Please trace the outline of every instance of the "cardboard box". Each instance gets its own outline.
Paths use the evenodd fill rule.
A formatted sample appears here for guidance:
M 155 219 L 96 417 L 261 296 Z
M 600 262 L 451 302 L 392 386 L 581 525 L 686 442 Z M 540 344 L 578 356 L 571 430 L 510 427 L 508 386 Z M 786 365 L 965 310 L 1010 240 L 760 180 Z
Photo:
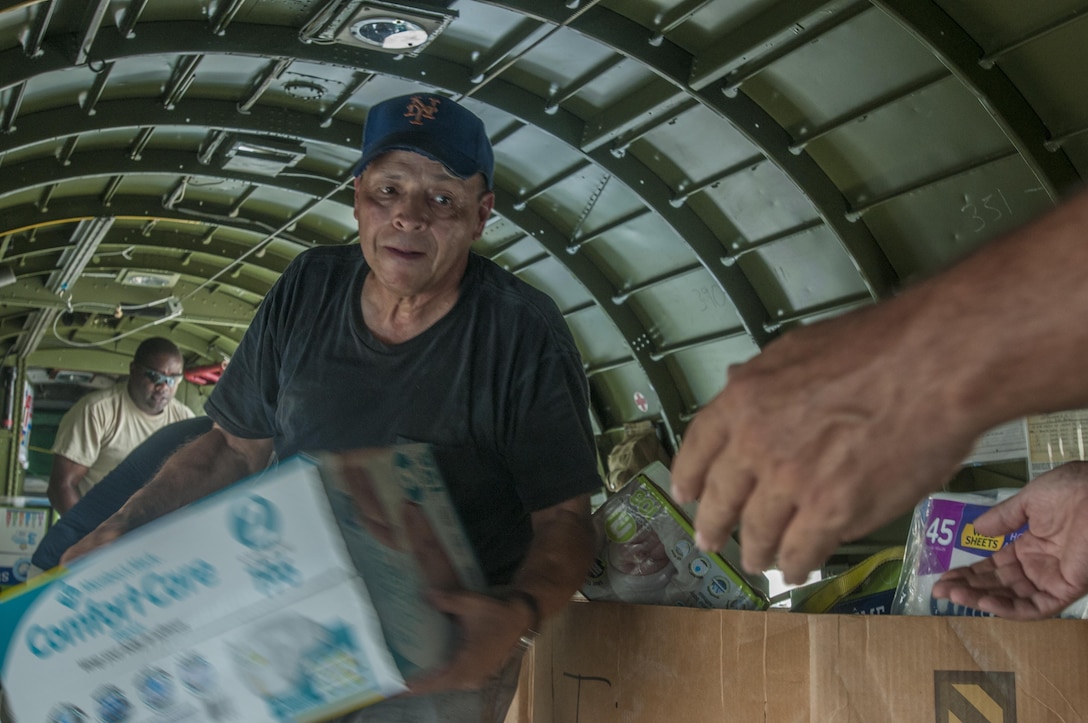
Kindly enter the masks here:
M 506 723 L 657 723 L 667 721 L 702 722 L 923 723 L 962 721 L 1022 723 L 1087 721 L 1088 713 L 1088 622 L 1063 620 L 1023 623 L 996 619 L 798 614 L 782 611 L 756 612 L 631 605 L 619 603 L 575 602 L 548 623 L 525 661 L 517 698 Z
M 455 633 L 449 620 L 423 601 L 424 572 L 408 532 L 424 528 L 427 544 L 441 548 L 463 586 L 480 590 L 484 581 L 427 447 L 411 445 L 388 450 L 361 451 L 324 458 L 320 469 L 313 459 L 296 458 L 261 476 L 234 485 L 132 533 L 34 586 L 37 581 L 0 599 L 0 678 L 13 721 L 225 721 L 321 721 L 404 691 L 404 679 L 445 662 Z M 352 495 L 367 495 L 366 520 L 357 515 Z

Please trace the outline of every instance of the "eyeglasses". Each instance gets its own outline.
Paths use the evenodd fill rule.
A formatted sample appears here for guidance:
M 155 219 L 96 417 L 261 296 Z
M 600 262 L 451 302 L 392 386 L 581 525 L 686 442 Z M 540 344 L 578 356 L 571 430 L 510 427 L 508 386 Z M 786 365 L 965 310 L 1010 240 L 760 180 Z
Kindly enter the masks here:
M 173 387 L 183 378 L 183 374 L 171 375 L 164 374 L 156 370 L 140 365 L 147 379 L 155 385 L 164 384 L 169 387 Z

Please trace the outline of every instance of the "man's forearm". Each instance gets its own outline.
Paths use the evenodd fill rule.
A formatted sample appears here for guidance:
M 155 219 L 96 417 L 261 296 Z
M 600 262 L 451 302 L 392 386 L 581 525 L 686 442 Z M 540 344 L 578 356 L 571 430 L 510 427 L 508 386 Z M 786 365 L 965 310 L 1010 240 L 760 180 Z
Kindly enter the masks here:
M 75 485 L 61 484 L 56 485 L 50 484 L 48 490 L 48 496 L 51 506 L 60 514 L 64 514 L 79 502 L 80 497 Z
M 900 320 L 895 313 L 885 315 L 903 324 L 908 355 L 924 360 L 915 375 L 926 384 L 938 385 L 947 398 L 951 414 L 969 418 L 957 421 L 984 429 L 1021 415 L 1088 406 L 1088 383 L 1083 374 L 1084 359 L 1088 356 L 1088 284 L 1083 281 L 1088 264 L 1088 193 L 1081 192 L 1037 221 L 986 246 L 943 273 L 912 288 L 887 304 L 887 312 L 898 306 L 905 310 Z
M 59 453 L 54 453 L 53 462 L 47 491 L 47 495 L 54 509 L 63 514 L 73 507 L 80 499 L 79 485 L 88 472 L 88 467 L 78 464 Z
M 533 540 L 525 559 L 511 583 L 512 588 L 529 594 L 535 599 L 542 619 L 561 610 L 583 583 L 593 558 L 594 549 L 592 529 L 589 519 L 589 506 L 588 495 L 533 514 Z
M 125 530 L 131 530 L 218 490 L 258 470 L 249 458 L 232 448 L 222 430 L 213 429 L 180 449 L 170 457 L 151 481 L 128 500 L 110 521 L 120 523 Z

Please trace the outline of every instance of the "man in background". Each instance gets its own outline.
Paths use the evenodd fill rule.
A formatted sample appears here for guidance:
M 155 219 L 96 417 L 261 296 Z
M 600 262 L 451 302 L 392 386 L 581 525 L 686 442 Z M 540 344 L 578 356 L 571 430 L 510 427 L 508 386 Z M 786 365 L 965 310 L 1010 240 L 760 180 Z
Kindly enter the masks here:
M 32 558 L 31 574 L 34 575 L 59 565 L 61 557 L 68 549 L 117 511 L 131 496 L 151 479 L 167 458 L 185 444 L 211 429 L 212 423 L 207 416 L 197 416 L 169 424 L 150 435 L 57 521 L 49 529 L 38 545 Z
M 62 417 L 52 449 L 54 457 L 48 488 L 48 496 L 53 507 L 62 515 L 129 454 L 133 449 L 154 432 L 171 423 L 193 417 L 193 411 L 174 399 L 182 377 L 183 359 L 179 348 L 167 338 L 153 337 L 140 344 L 130 365 L 127 381 L 85 395 Z

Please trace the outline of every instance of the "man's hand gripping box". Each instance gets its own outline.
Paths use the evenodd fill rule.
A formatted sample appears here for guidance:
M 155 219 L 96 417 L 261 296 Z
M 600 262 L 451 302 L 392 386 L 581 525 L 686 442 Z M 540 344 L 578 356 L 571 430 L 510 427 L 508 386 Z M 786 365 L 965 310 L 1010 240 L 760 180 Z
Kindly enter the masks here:
M 431 584 L 452 584 L 481 591 L 485 583 L 428 449 L 420 444 L 402 447 L 290 460 L 273 470 L 241 482 L 132 533 L 34 584 L 14 589 L 0 600 L 0 678 L 9 713 L 17 723 L 100 721 L 318 721 L 404 692 L 406 679 L 444 663 L 455 635 L 450 621 L 425 603 L 423 592 Z M 442 567 L 420 565 L 425 550 L 445 561 Z

